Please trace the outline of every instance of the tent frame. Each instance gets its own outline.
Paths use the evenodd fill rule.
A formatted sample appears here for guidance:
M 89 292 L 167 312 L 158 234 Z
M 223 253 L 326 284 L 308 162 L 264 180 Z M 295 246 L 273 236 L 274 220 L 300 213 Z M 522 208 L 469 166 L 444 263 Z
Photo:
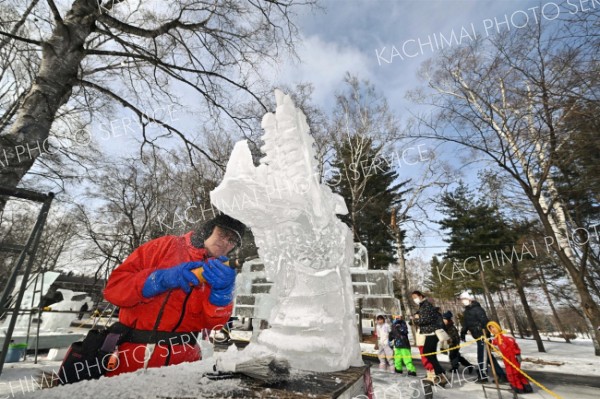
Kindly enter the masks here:
M 20 288 L 18 292 L 16 300 L 12 309 L 12 313 L 9 325 L 0 354 L 0 375 L 1 375 L 18 316 L 26 287 L 40 241 L 43 230 L 52 201 L 54 197 L 53 193 L 44 194 L 29 190 L 18 188 L 12 188 L 0 186 L 0 196 L 7 196 L 42 203 L 42 205 L 35 224 L 29 236 L 25 245 L 20 245 L 8 244 L 0 242 L 0 251 L 18 253 L 20 254 L 13 268 L 7 284 L 0 299 L 0 315 L 4 314 L 9 308 L 8 299 L 15 287 L 17 276 L 24 265 L 23 275 Z

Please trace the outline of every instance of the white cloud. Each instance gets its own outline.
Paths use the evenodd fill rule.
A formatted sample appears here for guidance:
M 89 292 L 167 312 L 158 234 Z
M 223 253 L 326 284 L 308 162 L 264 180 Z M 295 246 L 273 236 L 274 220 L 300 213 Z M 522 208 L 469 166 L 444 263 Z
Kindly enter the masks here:
M 315 35 L 301 38 L 297 50 L 300 60 L 295 62 L 290 59 L 280 65 L 276 81 L 291 84 L 299 82 L 312 82 L 315 88 L 313 100 L 316 104 L 326 107 L 333 102 L 335 92 L 341 86 L 342 80 L 346 72 L 356 75 L 361 79 L 372 79 L 371 67 L 373 63 L 365 53 L 354 47 L 347 46 L 337 43 L 326 41 Z

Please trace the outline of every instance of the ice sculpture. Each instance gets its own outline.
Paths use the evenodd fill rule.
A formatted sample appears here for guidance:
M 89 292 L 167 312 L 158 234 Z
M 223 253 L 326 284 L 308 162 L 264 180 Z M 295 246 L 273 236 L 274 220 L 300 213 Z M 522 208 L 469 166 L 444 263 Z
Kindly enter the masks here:
M 271 328 L 262 331 L 260 335 L 244 349 L 244 359 L 253 354 L 271 353 L 289 361 L 291 366 L 298 369 L 324 372 L 344 370 L 351 366 L 362 366 L 354 308 L 354 300 L 349 269 L 354 259 L 353 240 L 349 229 L 335 215 L 348 212 L 342 197 L 333 193 L 328 186 L 319 183 L 315 154 L 305 115 L 294 104 L 290 97 L 276 90 L 277 112 L 265 114 L 262 121 L 264 145 L 262 149 L 264 155 L 258 167 L 254 166 L 250 151 L 245 140 L 235 144 L 223 181 L 211 194 L 211 202 L 223 212 L 242 221 L 251 228 L 268 277 L 274 283 L 271 292 L 272 308 L 269 319 Z

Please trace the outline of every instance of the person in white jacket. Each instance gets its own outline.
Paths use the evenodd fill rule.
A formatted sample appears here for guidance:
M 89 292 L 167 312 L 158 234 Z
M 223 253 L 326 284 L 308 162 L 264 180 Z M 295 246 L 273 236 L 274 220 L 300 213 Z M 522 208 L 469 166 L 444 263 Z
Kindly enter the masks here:
M 384 316 L 378 315 L 376 320 L 377 322 L 376 329 L 377 341 L 377 345 L 379 349 L 378 353 L 378 357 L 380 361 L 379 369 L 386 370 L 390 372 L 395 373 L 394 357 L 392 348 L 389 343 L 389 335 L 391 331 L 391 328 L 389 324 L 385 322 Z

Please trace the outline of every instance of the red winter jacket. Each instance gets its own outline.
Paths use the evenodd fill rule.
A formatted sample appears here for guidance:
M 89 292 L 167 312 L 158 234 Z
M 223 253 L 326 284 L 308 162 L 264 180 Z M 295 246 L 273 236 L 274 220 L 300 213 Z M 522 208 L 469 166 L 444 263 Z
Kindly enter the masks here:
M 514 338 L 503 334 L 500 334 L 492 339 L 492 344 L 498 347 L 504 358 L 508 359 L 510 363 L 504 360 L 507 378 L 510 385 L 518 389 L 523 389 L 523 387 L 529 383 L 526 377 L 519 372 L 513 365 L 520 369 L 520 363 L 515 356 L 522 354 L 518 344 Z
M 152 330 L 167 292 L 148 299 L 142 296 L 142 289 L 147 278 L 154 270 L 170 268 L 184 262 L 207 260 L 206 250 L 194 247 L 190 242 L 192 231 L 182 236 L 164 236 L 141 245 L 119 266 L 110 275 L 104 293 L 106 300 L 115 305 L 120 307 L 119 320 L 124 325 L 141 330 Z M 194 332 L 221 326 L 225 324 L 231 316 L 233 304 L 221 307 L 209 303 L 210 288 L 208 284 L 202 283 L 193 289 L 186 301 L 186 293 L 180 289 L 173 289 L 167 302 L 157 331 Z M 172 350 L 170 356 L 166 356 L 168 347 L 158 345 L 148 367 L 158 367 L 164 365 L 168 357 L 168 364 L 176 364 L 200 359 L 198 345 L 176 345 L 178 350 Z M 119 346 L 119 367 L 106 375 L 114 375 L 140 368 L 143 364 L 143 352 L 141 348 L 133 360 L 133 353 L 136 348 L 145 344 L 124 343 Z

